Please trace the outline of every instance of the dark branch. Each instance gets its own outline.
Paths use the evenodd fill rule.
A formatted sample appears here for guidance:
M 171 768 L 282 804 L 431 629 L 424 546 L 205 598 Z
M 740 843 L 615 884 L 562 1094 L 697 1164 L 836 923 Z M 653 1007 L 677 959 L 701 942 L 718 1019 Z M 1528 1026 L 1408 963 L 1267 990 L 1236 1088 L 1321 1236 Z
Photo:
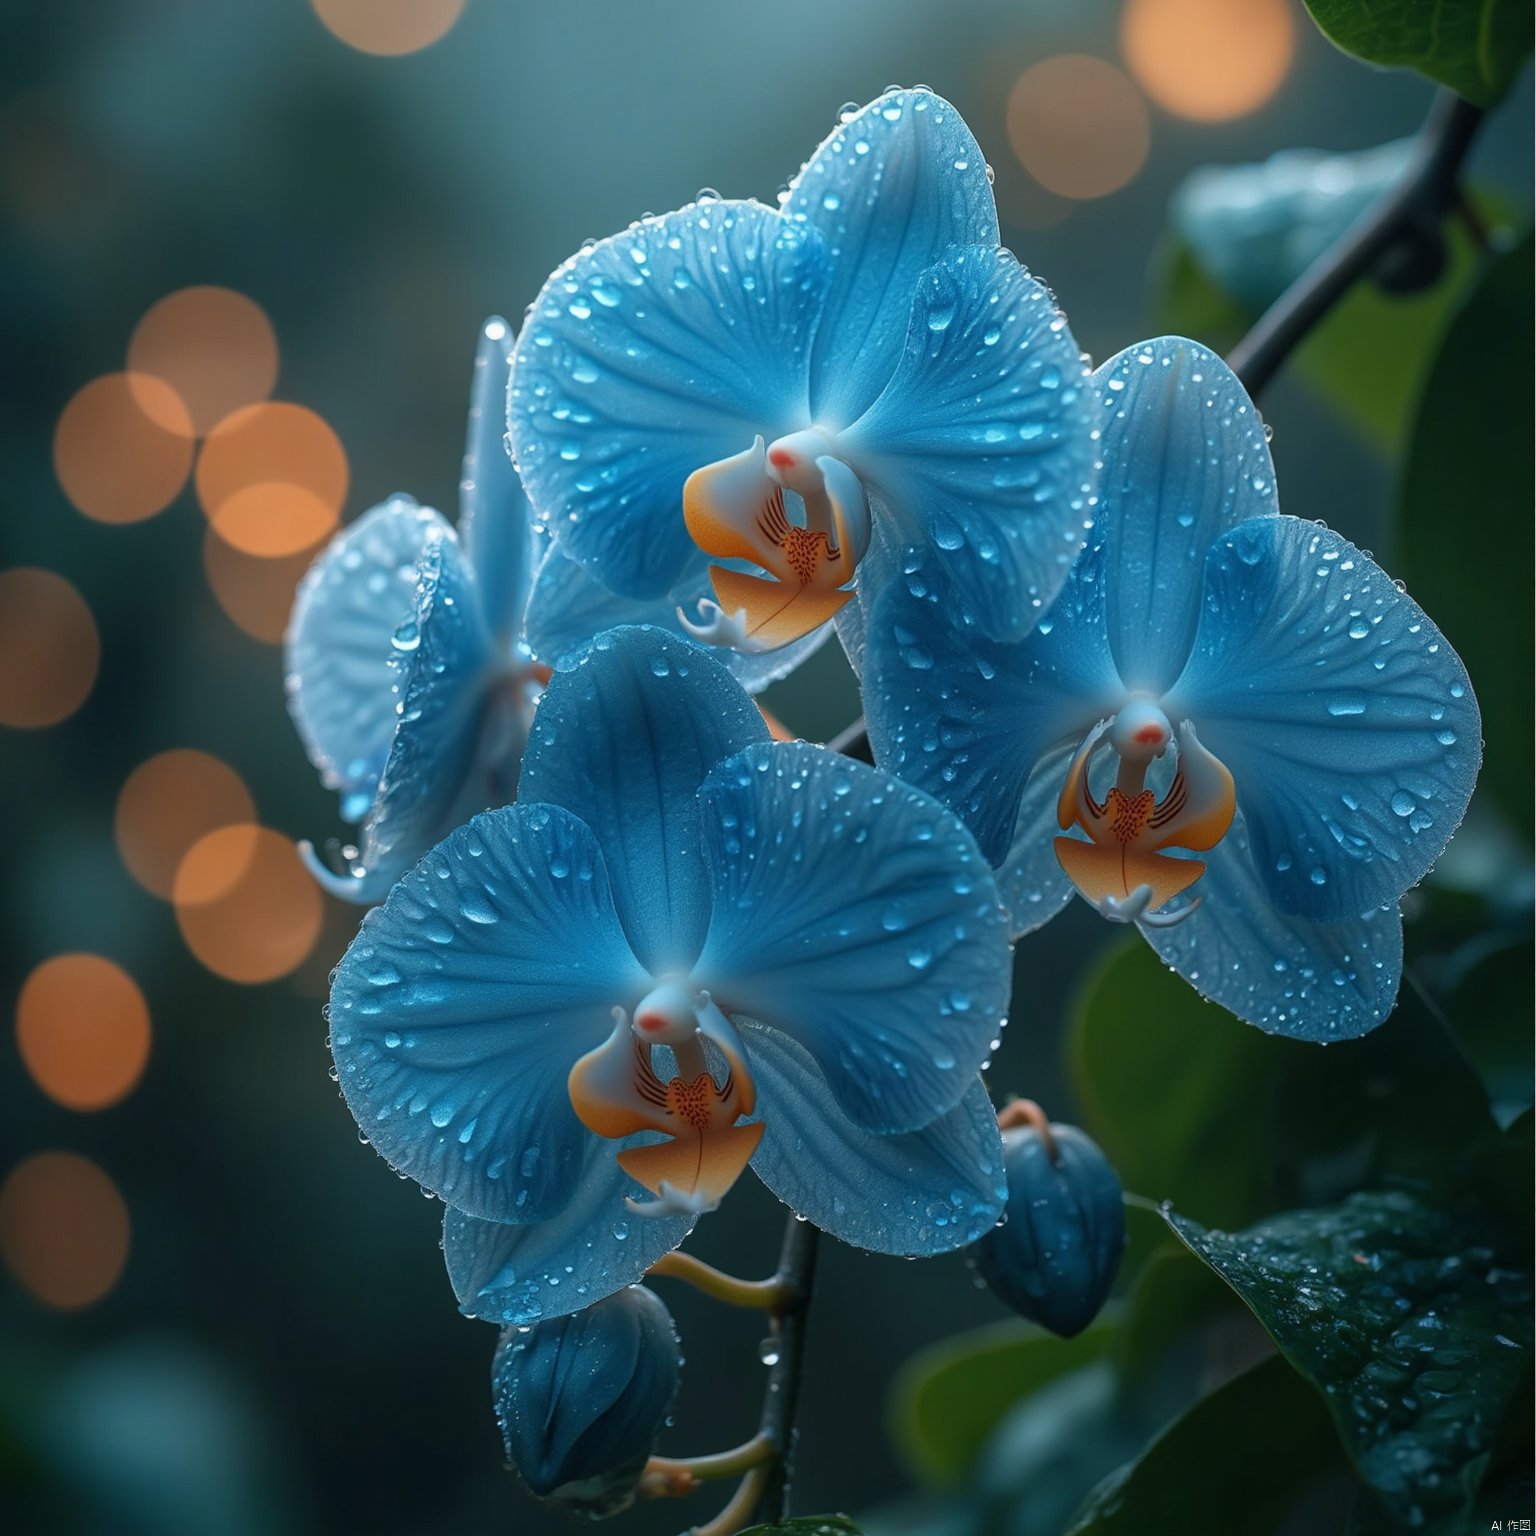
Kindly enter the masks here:
M 1414 154 L 1401 180 L 1382 195 L 1353 226 L 1288 288 L 1232 351 L 1227 361 L 1251 395 L 1261 392 L 1296 346 L 1343 295 L 1397 245 L 1439 240 L 1443 218 L 1458 203 L 1458 175 L 1484 113 L 1447 90 L 1440 92 L 1416 140 Z
M 819 1234 L 814 1225 L 791 1214 L 787 1222 L 776 1280 L 788 1290 L 791 1299 L 772 1318 L 770 1330 L 775 1356 L 769 1372 L 759 1433 L 770 1438 L 778 1451 L 769 1468 L 755 1517 L 760 1522 L 777 1523 L 787 1518 L 794 1449 L 794 1424 L 801 1382 L 807 1310 L 812 1292 Z

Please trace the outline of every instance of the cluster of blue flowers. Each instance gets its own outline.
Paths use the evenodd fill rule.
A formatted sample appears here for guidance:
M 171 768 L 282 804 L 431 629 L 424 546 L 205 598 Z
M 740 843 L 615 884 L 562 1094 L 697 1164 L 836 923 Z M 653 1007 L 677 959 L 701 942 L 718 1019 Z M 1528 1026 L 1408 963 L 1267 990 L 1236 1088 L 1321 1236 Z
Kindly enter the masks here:
M 1270 1031 L 1323 1042 L 1368 1032 L 1391 1011 L 1401 972 L 1400 896 L 1429 869 L 1464 813 L 1480 759 L 1479 717 L 1463 667 L 1432 623 L 1366 554 L 1323 526 L 1280 513 L 1265 428 L 1236 376 L 1198 343 L 1165 337 L 1130 347 L 1091 373 L 1052 295 L 1003 248 L 983 154 L 953 107 L 920 88 L 891 91 L 839 123 L 774 207 L 709 197 L 584 248 L 550 276 L 520 331 L 489 321 L 478 354 L 458 528 L 402 495 L 339 535 L 302 585 L 287 645 L 291 706 L 308 751 L 362 834 L 318 878 L 371 910 L 333 979 L 330 1035 L 342 1091 L 363 1132 L 390 1162 L 444 1201 L 447 1267 L 465 1312 L 524 1328 L 589 1307 L 635 1283 L 750 1166 L 789 1206 L 832 1234 L 876 1251 L 920 1256 L 973 1244 L 997 1224 L 1011 1180 L 982 1076 L 1009 1005 L 1012 943 L 1079 894 L 1112 921 L 1134 923 L 1173 969 L 1242 1019 Z M 804 743 L 774 742 L 750 697 L 835 632 L 861 680 L 875 768 Z M 1084 1250 L 1094 1289 L 1119 1247 L 1101 1231 Z M 1071 1183 L 1032 1147 L 1018 1178 Z M 1113 1173 L 1093 1169 L 1089 1205 L 1114 1203 Z

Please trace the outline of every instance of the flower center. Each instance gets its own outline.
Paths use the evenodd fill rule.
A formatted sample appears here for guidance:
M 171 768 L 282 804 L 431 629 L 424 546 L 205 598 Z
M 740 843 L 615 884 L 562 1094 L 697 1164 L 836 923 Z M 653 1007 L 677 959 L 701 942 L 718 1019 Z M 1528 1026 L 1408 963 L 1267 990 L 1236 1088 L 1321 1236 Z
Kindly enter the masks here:
M 1200 743 L 1192 722 L 1184 721 L 1176 732 L 1160 707 L 1146 699 L 1133 699 L 1112 719 L 1100 721 L 1086 736 L 1067 771 L 1058 802 L 1058 822 L 1064 832 L 1080 829 L 1088 840 L 1069 835 L 1053 840 L 1059 863 L 1082 895 L 1110 920 L 1168 926 L 1190 916 L 1201 898 L 1173 914 L 1160 910 L 1195 883 L 1207 869 L 1203 861 L 1169 855 L 1167 849 L 1209 850 L 1227 833 L 1235 813 L 1234 782 L 1228 769 Z M 1090 765 L 1103 747 L 1119 759 L 1116 779 L 1101 803 L 1090 788 Z M 1178 767 L 1161 800 L 1144 784 L 1148 767 L 1173 746 Z
M 753 1112 L 757 1095 L 739 1033 L 706 992 L 691 992 L 678 980 L 662 980 L 636 1007 L 632 1021 L 621 1006 L 613 1008 L 614 1028 L 608 1040 L 578 1060 L 568 1077 L 568 1093 L 579 1120 L 597 1135 L 616 1141 L 643 1131 L 660 1132 L 667 1139 L 655 1144 L 629 1147 L 615 1154 L 621 1168 L 658 1198 L 648 1203 L 625 1199 L 629 1209 L 646 1216 L 697 1215 L 714 1209 L 747 1165 L 763 1134 L 763 1124 L 736 1125 L 738 1119 Z M 663 1078 L 653 1054 L 659 1046 L 670 1051 L 672 1074 Z M 706 1046 L 713 1044 L 724 1064 L 723 1080 L 717 1080 Z
M 683 495 L 685 523 L 694 542 L 710 557 L 747 561 L 767 573 L 763 578 L 713 564 L 709 572 L 717 601 L 701 601 L 701 624 L 679 612 L 685 627 L 698 639 L 752 651 L 772 649 L 799 639 L 835 615 L 849 601 L 855 568 L 868 547 L 870 532 L 869 503 L 857 475 L 835 454 L 826 434 L 811 428 L 782 437 L 765 448 L 761 435 L 744 452 L 698 469 L 687 479 Z M 784 490 L 797 494 L 804 508 L 804 524 L 794 521 L 785 507 Z

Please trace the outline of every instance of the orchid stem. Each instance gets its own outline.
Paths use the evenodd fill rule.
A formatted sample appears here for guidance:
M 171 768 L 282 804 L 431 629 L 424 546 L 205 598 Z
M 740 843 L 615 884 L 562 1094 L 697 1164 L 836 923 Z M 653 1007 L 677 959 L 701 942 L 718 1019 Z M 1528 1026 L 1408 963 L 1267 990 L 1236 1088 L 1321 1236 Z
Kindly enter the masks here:
M 869 763 L 873 761 L 865 719 L 861 716 L 852 722 L 826 743 L 827 750 L 848 756 L 856 760 Z
M 769 1477 L 769 1467 L 767 1463 L 750 1469 L 728 1503 L 713 1520 L 704 1525 L 692 1528 L 691 1536 L 733 1536 L 751 1519 L 762 1495 L 762 1491 Z
M 1339 240 L 1319 257 L 1277 300 L 1230 353 L 1227 362 L 1251 395 L 1259 395 L 1294 349 L 1337 302 L 1395 245 L 1439 229 L 1446 213 L 1457 204 L 1459 172 L 1484 113 L 1448 90 L 1440 91 L 1416 140 L 1413 158 L 1400 180 L 1379 197 Z
M 769 1335 L 773 1351 L 758 1434 L 772 1442 L 776 1455 L 764 1466 L 761 1488 L 753 1502 L 757 1521 L 776 1524 L 788 1517 L 794 1423 L 799 1399 L 804 1353 L 806 1316 L 812 1292 L 820 1230 L 792 1214 L 787 1221 L 776 1278 L 790 1297 L 772 1316 Z
M 792 1298 L 779 1275 L 760 1281 L 743 1280 L 719 1270 L 688 1254 L 675 1251 L 662 1257 L 647 1271 L 650 1277 L 665 1276 L 681 1280 L 714 1299 L 731 1306 L 775 1312 Z
M 787 1516 L 790 1466 L 804 1352 L 805 1317 L 812 1291 L 819 1232 L 815 1226 L 791 1214 L 786 1226 L 778 1268 L 769 1281 L 738 1280 L 682 1252 L 669 1253 L 652 1266 L 648 1275 L 677 1277 L 723 1303 L 769 1311 L 769 1372 L 758 1433 L 752 1439 L 728 1451 L 690 1458 L 652 1457 L 647 1463 L 638 1489 L 644 1498 L 677 1497 L 692 1493 L 702 1482 L 746 1473 L 728 1505 L 709 1524 L 695 1528 L 694 1536 L 731 1536 L 751 1520 L 775 1523 Z
M 692 1492 L 703 1482 L 738 1476 L 764 1464 L 775 1454 L 773 1442 L 761 1433 L 741 1445 L 726 1451 L 688 1458 L 650 1457 L 641 1478 L 639 1491 L 643 1497 L 680 1497 Z

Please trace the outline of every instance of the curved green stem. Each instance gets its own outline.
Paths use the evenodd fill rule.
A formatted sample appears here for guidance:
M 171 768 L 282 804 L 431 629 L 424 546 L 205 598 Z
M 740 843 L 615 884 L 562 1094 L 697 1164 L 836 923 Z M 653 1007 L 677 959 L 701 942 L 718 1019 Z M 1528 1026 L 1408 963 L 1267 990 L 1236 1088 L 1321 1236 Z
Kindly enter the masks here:
M 764 1435 L 758 1434 L 748 1441 L 726 1451 L 687 1458 L 649 1457 L 642 1475 L 639 1490 L 642 1497 L 680 1497 L 692 1492 L 703 1482 L 739 1476 L 763 1465 L 775 1455 L 774 1442 Z
M 732 1536 L 754 1518 L 753 1512 L 758 1506 L 769 1472 L 768 1464 L 764 1464 L 748 1472 L 729 1502 L 714 1519 L 706 1524 L 692 1528 L 691 1536 Z
M 791 1298 L 780 1275 L 761 1281 L 744 1280 L 721 1271 L 686 1253 L 675 1251 L 662 1257 L 647 1272 L 649 1277 L 669 1277 L 681 1280 L 714 1299 L 736 1307 L 776 1311 Z

